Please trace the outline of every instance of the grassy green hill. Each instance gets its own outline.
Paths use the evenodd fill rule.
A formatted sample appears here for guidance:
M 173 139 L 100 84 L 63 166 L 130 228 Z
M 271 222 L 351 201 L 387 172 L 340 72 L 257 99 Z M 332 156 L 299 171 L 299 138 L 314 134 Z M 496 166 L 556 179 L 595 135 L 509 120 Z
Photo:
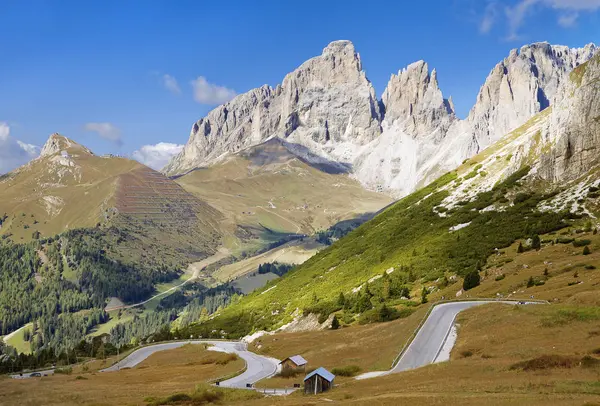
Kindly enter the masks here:
M 346 174 L 322 165 L 311 165 L 290 152 L 282 141 L 274 139 L 227 158 L 223 161 L 210 167 L 196 170 L 176 179 L 184 189 L 204 200 L 224 214 L 223 228 L 226 235 L 224 240 L 235 256 L 245 250 L 251 251 L 285 234 L 313 234 L 317 231 L 326 229 L 340 221 L 353 218 L 365 213 L 378 211 L 393 200 L 388 196 L 366 190 L 361 185 Z
M 368 222 L 286 275 L 224 310 L 210 323 L 197 325 L 190 330 L 208 335 L 213 328 L 226 330 L 234 337 L 262 329 L 271 330 L 307 313 L 320 314 L 319 321 L 323 321 L 334 311 L 346 323 L 374 321 L 406 316 L 420 303 L 423 288 L 433 289 L 453 278 L 461 279 L 470 273 L 481 274 L 488 257 L 519 240 L 526 241 L 537 236 L 555 232 L 578 224 L 582 229 L 598 206 L 598 172 L 593 170 L 581 179 L 566 184 L 554 184 L 541 180 L 536 173 L 540 156 L 551 148 L 540 139 L 540 128 L 547 123 L 551 111 L 544 111 L 494 145 L 424 188 L 402 199 Z

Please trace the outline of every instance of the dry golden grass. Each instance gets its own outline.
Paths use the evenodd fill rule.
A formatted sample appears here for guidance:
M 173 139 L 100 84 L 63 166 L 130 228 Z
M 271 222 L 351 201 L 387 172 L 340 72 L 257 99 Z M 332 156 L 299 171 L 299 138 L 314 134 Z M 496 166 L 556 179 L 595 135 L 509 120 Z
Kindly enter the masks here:
M 225 365 L 218 365 L 218 361 L 229 355 L 222 353 L 205 350 L 203 346 L 189 345 L 173 350 L 165 351 L 154 354 L 134 369 L 129 369 L 108 373 L 75 371 L 70 375 L 60 375 L 24 380 L 0 379 L 0 404 L 25 406 L 30 405 L 146 405 L 144 399 L 150 397 L 162 397 L 181 392 L 194 392 L 195 385 L 215 378 L 232 374 L 244 368 L 244 361 L 239 359 L 229 362 Z M 90 366 L 90 371 L 101 366 L 96 364 Z
M 576 365 L 571 368 L 553 368 L 532 372 L 510 369 L 515 363 L 547 354 L 555 354 L 579 359 L 586 355 L 598 358 L 593 352 L 600 347 L 600 320 L 572 321 L 565 322 L 559 314 L 570 306 L 536 306 L 520 307 L 493 304 L 471 309 L 461 314 L 458 320 L 460 326 L 458 342 L 452 353 L 452 361 L 398 374 L 361 381 L 336 379 L 338 387 L 327 393 L 316 396 L 308 396 L 298 393 L 284 399 L 264 399 L 246 403 L 250 405 L 280 404 L 285 405 L 323 404 L 328 399 L 345 404 L 360 405 L 487 405 L 587 405 L 600 404 L 600 367 L 584 367 Z M 373 344 L 367 357 L 372 359 L 378 356 Z M 473 356 L 465 357 L 465 351 L 472 352 Z M 563 321 L 553 324 L 558 319 Z
M 360 214 L 368 212 L 375 212 L 393 201 L 386 195 L 365 190 L 359 183 L 345 175 L 325 173 L 302 162 L 287 152 L 283 147 L 271 146 L 258 146 L 253 149 L 259 151 L 265 148 L 275 148 L 271 151 L 274 156 L 280 154 L 280 160 L 267 164 L 257 163 L 243 154 L 237 154 L 220 163 L 205 169 L 199 169 L 177 179 L 176 182 L 214 207 L 227 216 L 231 227 L 229 244 L 237 255 L 240 248 L 235 225 L 240 224 L 261 228 L 266 226 L 274 231 L 311 234 L 316 231 L 327 228 L 338 221 L 355 217 Z
M 353 326 L 336 330 L 328 330 L 312 332 L 284 333 L 268 336 L 264 336 L 255 341 L 250 349 L 258 353 L 272 356 L 281 359 L 294 355 L 302 355 L 308 362 L 307 369 L 316 368 L 322 366 L 330 370 L 336 367 L 355 365 L 360 367 L 362 372 L 389 369 L 393 361 L 414 330 L 418 326 L 426 311 L 425 306 L 407 318 L 381 324 L 374 324 L 362 326 Z M 256 386 L 263 387 L 289 387 L 304 377 L 300 375 L 296 378 L 272 378 L 261 382 Z
M 458 315 L 459 335 L 449 363 L 434 365 L 405 373 L 363 381 L 335 378 L 339 386 L 333 391 L 313 398 L 298 394 L 275 401 L 260 400 L 250 404 L 274 404 L 297 405 L 322 403 L 328 399 L 348 404 L 391 405 L 407 403 L 413 405 L 564 405 L 600 405 L 600 369 L 596 367 L 553 368 L 532 372 L 509 369 L 515 364 L 547 355 L 579 360 L 587 356 L 600 360 L 600 313 L 596 308 L 600 303 L 600 237 L 591 233 L 582 233 L 576 238 L 592 240 L 592 255 L 582 256 L 582 248 L 571 245 L 549 245 L 540 250 L 517 254 L 518 242 L 504 250 L 506 254 L 491 257 L 488 262 L 489 267 L 480 287 L 465 293 L 460 297 L 496 297 L 497 292 L 509 298 L 536 298 L 550 300 L 552 305 L 519 306 L 495 304 L 474 308 Z M 425 311 L 424 307 L 409 318 L 390 323 L 346 328 L 342 330 L 311 333 L 276 334 L 261 339 L 262 351 L 281 358 L 298 353 L 308 358 L 311 367 L 324 366 L 330 369 L 342 365 L 359 365 L 364 371 L 384 369 L 389 366 L 382 360 L 391 361 Z M 432 303 L 442 297 L 453 298 L 463 283 L 458 282 L 429 296 Z M 302 380 L 300 376 L 294 379 L 274 378 L 259 384 L 264 387 L 271 386 L 288 387 Z M 545 281 L 545 285 L 526 288 L 530 276 Z M 391 331 L 404 338 L 389 347 Z M 506 277 L 498 282 L 494 278 L 504 273 Z M 584 265 L 593 265 L 599 269 L 586 269 Z M 575 279 L 584 283 L 569 286 Z M 500 264 L 510 257 L 513 261 Z M 547 267 L 549 276 L 542 275 Z
M 13 173 L 9 179 L 0 182 L 0 193 L 3 197 L 0 201 L 0 213 L 7 213 L 9 217 L 2 230 L 2 234 L 12 233 L 11 239 L 17 242 L 30 241 L 33 231 L 39 231 L 43 237 L 51 236 L 71 228 L 95 226 L 102 217 L 102 213 L 113 201 L 117 176 L 143 166 L 135 161 L 121 158 L 111 158 L 107 159 L 88 154 L 77 148 L 68 149 L 78 167 L 65 167 L 48 157 L 37 160 Z M 56 198 L 58 203 L 61 199 L 64 204 L 58 204 L 52 209 L 46 207 L 45 198 Z

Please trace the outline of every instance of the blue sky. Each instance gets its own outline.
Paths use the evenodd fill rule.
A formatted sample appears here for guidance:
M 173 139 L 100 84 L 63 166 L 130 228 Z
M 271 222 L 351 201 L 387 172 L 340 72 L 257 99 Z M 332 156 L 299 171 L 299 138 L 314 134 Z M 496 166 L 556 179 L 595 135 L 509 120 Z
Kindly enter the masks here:
M 380 96 L 390 75 L 412 62 L 423 59 L 436 69 L 444 95 L 453 97 L 459 116 L 465 117 L 489 71 L 514 48 L 530 42 L 545 41 L 577 47 L 600 40 L 600 0 L 503 0 L 353 1 L 213 1 L 49 1 L 3 0 L 0 6 L 0 173 L 22 163 L 35 153 L 30 145 L 42 145 L 50 133 L 59 132 L 84 144 L 97 153 L 109 152 L 135 156 L 152 163 L 147 154 L 154 152 L 162 159 L 177 149 L 176 145 L 151 147 L 160 142 L 182 144 L 187 141 L 192 124 L 213 108 L 215 103 L 263 84 L 276 85 L 290 71 L 307 59 L 318 54 L 331 40 L 351 39 L 362 58 L 364 68 Z

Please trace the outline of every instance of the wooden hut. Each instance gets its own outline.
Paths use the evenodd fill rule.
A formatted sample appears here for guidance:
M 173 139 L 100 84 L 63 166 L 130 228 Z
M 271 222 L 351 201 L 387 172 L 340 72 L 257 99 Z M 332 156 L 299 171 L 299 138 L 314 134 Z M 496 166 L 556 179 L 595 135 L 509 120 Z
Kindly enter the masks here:
M 335 376 L 324 368 L 321 367 L 308 374 L 304 379 L 304 390 L 305 394 L 315 394 L 327 391 L 333 387 L 333 383 Z
M 306 366 L 307 362 L 303 357 L 299 355 L 295 355 L 287 358 L 280 362 L 281 367 L 282 371 L 285 370 L 304 371 Z

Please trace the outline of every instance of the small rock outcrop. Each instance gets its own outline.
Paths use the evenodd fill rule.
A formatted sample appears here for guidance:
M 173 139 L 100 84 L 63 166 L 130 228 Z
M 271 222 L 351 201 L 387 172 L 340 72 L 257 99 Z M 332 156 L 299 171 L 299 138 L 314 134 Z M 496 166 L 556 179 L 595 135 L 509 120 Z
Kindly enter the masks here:
M 57 154 L 63 152 L 61 151 L 75 150 L 89 154 L 93 154 L 90 150 L 83 146 L 68 138 L 57 133 L 51 134 L 46 142 L 42 148 L 39 158 L 41 158 Z

